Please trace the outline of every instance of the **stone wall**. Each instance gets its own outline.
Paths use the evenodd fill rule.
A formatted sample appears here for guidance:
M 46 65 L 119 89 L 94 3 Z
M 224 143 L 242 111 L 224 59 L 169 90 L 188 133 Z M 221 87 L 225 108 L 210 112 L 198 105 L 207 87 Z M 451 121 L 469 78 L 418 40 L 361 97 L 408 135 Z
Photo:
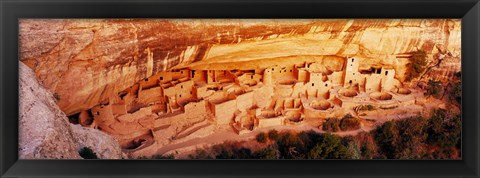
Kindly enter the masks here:
M 258 119 L 258 128 L 262 128 L 276 126 L 280 126 L 284 124 L 284 122 L 285 118 L 282 116 L 277 116 L 279 117 L 270 118 L 266 118 Z
M 216 120 L 216 123 L 220 125 L 224 125 L 229 124 L 232 120 L 234 116 L 234 114 L 237 109 L 237 101 L 234 99 L 230 100 L 229 100 L 222 103 L 214 104 L 213 107 L 213 112 L 215 116 Z

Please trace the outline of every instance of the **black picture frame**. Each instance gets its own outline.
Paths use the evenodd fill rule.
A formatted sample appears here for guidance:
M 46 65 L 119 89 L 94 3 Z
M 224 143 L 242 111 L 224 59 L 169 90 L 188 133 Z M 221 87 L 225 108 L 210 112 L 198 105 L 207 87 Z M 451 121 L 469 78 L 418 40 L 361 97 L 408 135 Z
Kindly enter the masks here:
M 136 1 L 132 0 L 121 1 L 95 0 L 43 0 L 35 1 L 29 0 L 0 0 L 1 37 L 0 84 L 0 177 L 50 177 L 87 176 L 144 177 L 148 176 L 169 177 L 337 177 L 470 177 L 478 177 L 480 173 L 479 145 L 480 111 L 479 105 L 480 47 L 480 4 L 478 0 L 340 0 L 303 0 L 299 1 L 261 0 L 201 0 L 197 1 L 189 0 Z M 462 18 L 462 76 L 463 84 L 462 115 L 463 121 L 462 144 L 462 160 L 350 160 L 322 160 L 318 161 L 306 160 L 18 160 L 18 60 L 18 18 Z

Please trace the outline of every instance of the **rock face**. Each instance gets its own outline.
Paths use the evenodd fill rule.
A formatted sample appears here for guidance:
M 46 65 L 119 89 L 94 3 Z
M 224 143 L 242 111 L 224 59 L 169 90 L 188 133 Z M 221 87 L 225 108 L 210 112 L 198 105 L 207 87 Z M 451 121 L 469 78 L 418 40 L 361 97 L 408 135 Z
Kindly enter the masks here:
M 65 114 L 56 105 L 54 96 L 39 84 L 33 72 L 27 66 L 20 62 L 19 67 L 20 82 L 19 83 L 20 106 L 19 121 L 19 159 L 82 159 L 77 151 L 86 146 L 92 148 L 97 154 L 98 158 L 111 159 L 117 159 L 121 158 L 121 151 L 117 141 L 111 137 L 99 131 L 70 124 Z
M 322 60 L 327 56 L 339 57 L 352 56 L 362 57 L 368 59 L 360 67 L 380 63 L 398 66 L 395 78 L 403 79 L 402 67 L 405 63 L 404 59 L 396 58 L 401 54 L 419 49 L 425 50 L 429 54 L 435 53 L 437 49 L 460 52 L 460 20 L 432 19 L 424 20 L 263 20 L 89 20 L 70 20 L 20 20 L 20 55 L 23 62 L 33 69 L 40 82 L 59 98 L 57 105 L 68 115 L 74 114 L 106 101 L 108 97 L 157 72 L 176 67 L 196 67 L 201 66 L 212 67 L 230 64 L 227 62 L 257 61 L 261 59 L 278 59 L 289 60 L 293 57 L 312 58 Z
M 112 137 L 98 130 L 90 128 L 86 128 L 79 125 L 71 125 L 72 133 L 78 144 L 77 149 L 80 149 L 84 147 L 89 147 L 94 150 L 97 156 L 101 159 L 118 159 L 122 158 L 122 152 L 120 146 L 117 141 Z

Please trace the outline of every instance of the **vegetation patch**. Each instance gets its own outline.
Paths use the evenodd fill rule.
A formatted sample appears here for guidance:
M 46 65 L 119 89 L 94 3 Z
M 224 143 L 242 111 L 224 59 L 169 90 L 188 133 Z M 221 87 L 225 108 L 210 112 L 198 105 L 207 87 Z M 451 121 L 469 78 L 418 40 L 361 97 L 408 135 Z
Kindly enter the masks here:
M 427 88 L 425 93 L 426 95 L 430 95 L 436 97 L 440 97 L 442 93 L 443 89 L 442 84 L 440 81 L 433 80 L 431 78 L 428 82 Z
M 329 118 L 323 123 L 322 128 L 322 130 L 329 132 L 335 132 L 340 131 L 340 120 L 336 118 Z
M 160 154 L 158 155 L 154 155 L 150 157 L 144 156 L 139 157 L 136 159 L 175 159 L 175 155 L 173 154 L 168 154 L 164 155 Z
M 407 65 L 407 71 L 406 81 L 410 81 L 415 78 L 419 77 L 425 70 L 427 62 L 427 56 L 426 52 L 422 50 L 417 50 L 419 51 L 414 51 L 410 53 L 411 55 L 409 58 L 409 62 Z
M 257 133 L 256 138 L 257 142 L 262 143 L 266 143 L 267 139 L 267 134 L 263 132 L 258 134 Z
M 279 135 L 279 132 L 276 130 L 273 129 L 268 132 L 268 137 L 270 140 L 274 140 L 278 139 Z
M 361 132 L 353 136 L 349 136 L 341 137 L 337 135 L 326 133 L 319 133 L 312 130 L 299 132 L 289 131 L 280 132 L 276 131 L 270 131 L 264 134 L 265 140 L 270 140 L 270 142 L 260 143 L 265 147 L 252 146 L 246 145 L 241 142 L 232 142 L 228 141 L 222 144 L 215 145 L 209 148 L 196 150 L 190 157 L 196 159 L 461 159 L 461 119 L 459 115 L 453 115 L 445 110 L 438 109 L 433 111 L 431 118 L 415 117 L 402 120 L 392 121 L 388 121 L 376 129 L 369 132 Z M 356 119 L 348 115 L 337 122 L 333 119 L 332 123 L 338 123 L 341 125 L 343 119 L 347 127 L 351 119 Z
M 322 130 L 329 132 L 347 131 L 359 129 L 361 124 L 360 119 L 356 118 L 355 118 L 349 114 L 347 114 L 341 119 L 333 118 L 329 118 L 324 122 L 322 126 Z
M 457 103 L 461 104 L 462 94 L 462 82 L 456 82 L 458 83 L 454 83 L 453 86 L 452 92 L 450 96 L 452 96 L 452 97 L 456 102 L 457 100 Z
M 354 108 L 356 111 L 371 111 L 375 110 L 375 107 L 373 105 L 367 104 L 369 105 L 361 105 Z
M 361 124 L 360 119 L 352 117 L 345 117 L 341 119 L 340 124 L 340 129 L 343 131 L 347 131 L 360 129 Z
M 98 159 L 97 155 L 96 154 L 91 148 L 87 147 L 83 147 L 79 152 L 80 156 L 85 159 Z

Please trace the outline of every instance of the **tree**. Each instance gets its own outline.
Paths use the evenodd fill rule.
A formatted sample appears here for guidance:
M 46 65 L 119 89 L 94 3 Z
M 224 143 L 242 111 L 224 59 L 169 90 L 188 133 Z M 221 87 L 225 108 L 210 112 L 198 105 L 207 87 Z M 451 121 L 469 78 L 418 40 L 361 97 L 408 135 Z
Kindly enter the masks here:
M 428 122 L 428 127 L 426 128 L 426 132 L 428 135 L 426 142 L 435 151 L 428 154 L 429 158 L 444 159 L 454 159 L 460 157 L 461 141 L 461 130 L 462 124 L 460 115 L 451 115 L 447 110 L 441 109 L 437 109 L 433 111 L 432 116 Z
M 397 152 L 394 158 L 401 159 L 419 159 L 425 156 L 426 151 L 426 147 L 425 143 L 427 136 L 425 130 L 427 123 L 425 118 L 419 116 L 415 117 L 409 118 L 397 121 L 397 124 L 400 135 L 399 136 L 399 141 L 397 145 Z
M 307 153 L 307 157 L 310 159 L 324 159 L 324 157 L 322 157 L 322 151 L 323 151 L 321 147 L 322 146 L 318 144 Z
M 95 152 L 89 147 L 83 147 L 79 152 L 80 156 L 85 159 L 98 159 L 98 158 Z
M 423 73 L 426 67 L 427 61 L 427 56 L 426 52 L 422 50 L 417 50 L 419 51 L 414 51 L 410 53 L 411 55 L 409 58 L 409 62 L 407 65 L 407 73 L 406 80 L 409 81 L 419 76 L 420 76 L 421 73 Z
M 432 117 L 430 118 L 428 128 L 427 126 L 426 133 L 428 134 L 427 141 L 429 144 L 437 146 L 441 148 L 458 147 L 458 149 L 460 144 L 461 138 L 460 140 L 461 134 L 461 119 L 459 115 L 450 117 L 446 110 L 438 109 L 433 111 Z
M 399 140 L 399 132 L 396 123 L 393 121 L 387 121 L 380 127 L 375 130 L 375 139 L 381 151 L 386 157 L 390 159 L 394 158 Z
M 312 158 L 313 159 L 343 159 L 348 158 L 347 153 L 347 149 L 341 142 L 341 137 L 336 135 L 328 134 L 322 134 L 323 139 L 315 146 L 309 154 Z
M 434 110 L 432 116 L 429 120 L 429 123 L 427 129 L 426 127 L 427 138 L 427 142 L 432 145 L 441 145 L 442 140 L 441 135 L 444 131 L 443 130 L 443 125 L 444 119 L 446 116 L 446 112 L 445 110 L 437 109 L 438 110 Z
M 343 140 L 344 146 L 345 144 L 347 149 L 346 151 L 347 157 L 351 159 L 361 159 L 362 155 L 361 154 L 361 150 L 359 144 L 359 140 L 352 136 L 346 136 L 348 137 L 344 137 Z
M 348 136 L 344 138 L 344 142 L 348 143 L 346 145 L 348 146 L 349 141 L 355 141 L 355 144 L 357 144 L 360 154 L 361 159 L 368 159 L 381 158 L 378 153 L 377 145 L 376 145 L 374 135 L 375 132 L 359 132 L 359 133 L 353 136 Z
M 298 137 L 298 136 L 289 132 L 285 132 L 280 134 L 278 139 L 275 143 L 277 146 L 278 150 L 280 154 L 280 158 L 289 159 L 294 159 L 303 158 L 304 156 L 300 151 L 299 153 L 299 148 L 303 148 L 303 144 L 301 141 Z

